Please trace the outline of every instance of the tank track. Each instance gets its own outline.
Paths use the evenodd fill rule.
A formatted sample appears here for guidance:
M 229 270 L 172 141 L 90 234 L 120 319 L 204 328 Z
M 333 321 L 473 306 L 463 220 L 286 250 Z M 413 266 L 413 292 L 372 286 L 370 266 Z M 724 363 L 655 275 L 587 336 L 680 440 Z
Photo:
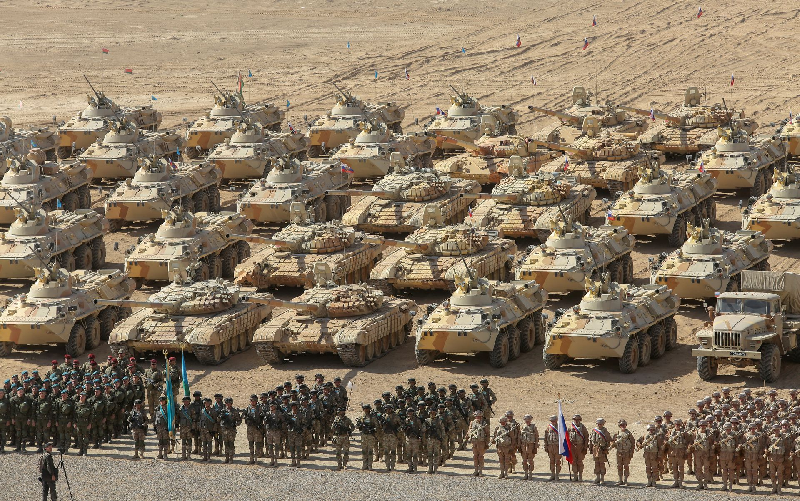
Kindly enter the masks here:
M 283 363 L 283 359 L 277 355 L 277 351 L 274 347 L 274 343 L 270 342 L 258 342 L 253 344 L 257 353 L 261 358 L 266 363 L 274 365 Z
M 370 361 L 361 362 L 358 354 L 360 345 L 356 344 L 345 344 L 347 345 L 342 345 L 337 348 L 337 352 L 341 360 L 346 366 L 357 367 L 361 367 L 370 363 Z
M 196 357 L 199 362 L 203 365 L 218 365 L 229 359 L 231 355 L 227 357 L 221 357 L 219 361 L 215 360 L 213 354 L 213 346 L 192 345 L 192 350 Z

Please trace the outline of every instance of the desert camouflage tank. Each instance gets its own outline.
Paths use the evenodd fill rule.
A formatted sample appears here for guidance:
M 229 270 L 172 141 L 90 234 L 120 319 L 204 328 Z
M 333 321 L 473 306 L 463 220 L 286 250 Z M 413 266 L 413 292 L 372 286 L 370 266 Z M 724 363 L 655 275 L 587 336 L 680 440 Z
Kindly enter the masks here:
M 511 360 L 515 360 L 523 353 L 531 351 L 535 345 L 544 343 L 544 330 L 542 310 L 549 294 L 533 281 L 506 283 L 479 278 L 473 270 L 467 270 L 466 276 L 456 275 L 456 289 L 450 298 L 437 306 L 429 306 L 430 313 L 419 322 L 416 332 L 415 356 L 419 365 L 427 365 L 443 354 L 469 354 L 489 351 L 489 363 L 496 368 L 502 368 Z
M 35 272 L 36 280 L 28 292 L 14 297 L 0 313 L 0 356 L 8 356 L 16 345 L 36 345 L 55 344 L 66 345 L 66 352 L 76 358 L 87 350 L 97 348 L 103 340 L 107 340 L 117 321 L 130 313 L 126 308 L 111 307 L 94 303 L 99 299 L 122 299 L 130 297 L 135 288 L 134 282 L 118 270 L 108 269 L 93 271 L 81 270 L 69 272 L 56 266 L 37 268 Z
M 557 369 L 566 362 L 573 359 L 595 359 L 618 358 L 620 371 L 626 374 L 633 373 L 639 367 L 649 364 L 650 360 L 659 358 L 677 345 L 677 325 L 674 319 L 680 305 L 680 297 L 663 285 L 621 285 L 609 281 L 606 274 L 600 282 L 586 278 L 586 293 L 580 304 L 566 310 L 557 310 L 555 320 L 550 326 L 546 334 L 543 355 L 545 367 L 549 370 Z
M 418 167 L 433 167 L 432 157 L 436 142 L 430 137 L 424 134 L 396 134 L 388 132 L 385 125 L 362 124 L 362 129 L 353 142 L 343 145 L 331 158 L 341 162 L 351 169 L 356 179 L 381 177 L 389 173 L 393 163 L 391 159 L 394 153 L 398 153 L 406 164 Z
M 266 177 L 253 182 L 248 189 L 241 194 L 237 203 L 237 211 L 258 223 L 284 223 L 290 221 L 290 210 L 293 204 L 298 202 L 304 204 L 308 211 L 313 214 L 315 221 L 320 222 L 340 219 L 349 205 L 349 197 L 337 195 L 327 195 L 326 191 L 347 188 L 353 179 L 352 173 L 345 170 L 339 162 L 327 160 L 321 162 L 280 159 L 274 163 Z
M 579 184 L 576 178 L 555 173 L 525 173 L 520 157 L 512 157 L 510 165 L 511 175 L 495 185 L 491 194 L 466 194 L 461 197 L 481 200 L 464 221 L 470 226 L 498 230 L 511 237 L 537 237 L 544 243 L 551 232 L 550 221 L 560 218 L 562 213 L 572 220 L 587 223 L 592 203 L 596 196 L 595 189 L 587 185 Z
M 718 190 L 749 189 L 751 196 L 758 197 L 767 192 L 772 182 L 775 167 L 785 164 L 787 156 L 787 144 L 784 140 L 768 136 L 751 137 L 733 122 L 729 127 L 719 129 L 719 138 L 712 149 L 702 153 L 699 161 L 702 168 L 718 181 Z
M 478 277 L 505 280 L 510 269 L 512 256 L 516 254 L 517 248 L 513 240 L 503 238 L 499 231 L 473 227 L 465 224 L 445 225 L 438 205 L 430 205 L 425 208 L 422 227 L 408 236 L 405 241 L 381 239 L 385 245 L 396 248 L 384 251 L 382 259 L 373 268 L 370 278 L 376 285 L 388 291 L 396 289 L 454 289 L 456 275 L 466 273 L 466 267 L 474 269 Z
M 692 222 L 697 223 L 703 218 L 716 219 L 716 205 L 712 197 L 716 192 L 717 181 L 710 174 L 693 169 L 682 172 L 668 172 L 661 170 L 659 157 L 655 154 L 651 157 L 649 166 L 640 168 L 638 181 L 632 190 L 625 193 L 615 200 L 606 217 L 608 224 L 625 227 L 629 233 L 636 235 L 653 235 L 666 234 L 670 245 L 676 247 L 681 245 L 686 241 L 687 223 Z
M 220 200 L 219 183 L 222 175 L 214 165 L 206 162 L 198 164 L 181 163 L 177 164 L 168 159 L 148 157 L 141 157 L 139 161 L 139 167 L 133 178 L 129 178 L 118 184 L 114 191 L 105 201 L 105 213 L 111 224 L 113 230 L 120 229 L 125 223 L 161 219 L 163 211 L 176 207 L 197 212 L 218 212 L 220 208 Z
M 235 280 L 237 284 L 256 287 L 260 289 L 276 286 L 312 287 L 314 283 L 314 270 L 317 263 L 326 263 L 333 272 L 330 279 L 336 284 L 357 283 L 367 280 L 374 264 L 380 258 L 382 247 L 379 239 L 343 225 L 338 221 L 327 222 L 312 222 L 302 203 L 294 202 L 291 209 L 291 224 L 279 231 L 271 238 L 252 236 L 246 238 L 249 242 L 265 244 L 248 259 L 235 268 Z
M 479 193 L 481 188 L 479 182 L 462 179 L 452 179 L 429 169 L 417 169 L 406 167 L 398 152 L 392 153 L 393 173 L 385 176 L 375 183 L 372 190 L 341 190 L 329 191 L 327 195 L 357 196 L 361 197 L 342 217 L 343 224 L 356 227 L 362 230 L 380 233 L 410 233 L 421 227 L 425 207 L 431 204 L 438 205 L 443 216 L 445 224 L 462 222 L 466 215 L 470 201 L 459 196 L 464 193 Z
M 89 184 L 92 178 L 92 172 L 78 162 L 62 163 L 46 161 L 44 153 L 37 149 L 33 149 L 24 157 L 12 157 L 6 161 L 7 169 L 0 182 L 0 224 L 9 224 L 16 219 L 15 210 L 21 202 L 30 201 L 34 199 L 42 204 L 48 211 L 57 208 L 72 211 L 91 208 L 91 199 Z
M 710 221 L 706 219 L 698 226 L 688 222 L 687 239 L 681 248 L 667 255 L 663 253 L 658 260 L 651 258 L 651 283 L 665 285 L 681 298 L 701 299 L 714 297 L 721 292 L 734 292 L 740 290 L 740 271 L 747 269 L 762 271 L 769 271 L 768 259 L 773 249 L 773 243 L 757 231 L 742 230 L 730 232 L 711 227 Z
M 24 155 L 31 149 L 37 148 L 45 153 L 47 160 L 56 160 L 56 146 L 58 142 L 58 134 L 51 130 L 45 127 L 40 127 L 28 129 L 15 129 L 11 119 L 6 116 L 0 116 L 0 163 L 4 170 L 6 159 L 16 155 Z
M 140 238 L 138 244 L 126 252 L 125 270 L 129 277 L 133 278 L 139 283 L 146 281 L 174 281 L 181 270 L 194 269 L 196 280 L 201 281 L 219 277 L 233 279 L 236 266 L 250 256 L 250 248 L 248 243 L 240 239 L 238 235 L 249 235 L 253 229 L 253 223 L 242 214 L 231 212 L 210 213 L 204 212 L 193 213 L 171 209 L 163 215 L 164 221 L 159 227 L 157 231 Z
M 800 122 L 795 117 L 791 117 L 790 119 L 783 121 L 778 131 L 778 134 L 781 139 L 787 143 L 787 152 L 788 156 L 793 158 L 800 157 Z
M 281 129 L 281 123 L 285 118 L 286 111 L 271 103 L 261 103 L 246 105 L 241 94 L 222 92 L 215 96 L 215 104 L 206 116 L 200 118 L 192 123 L 186 132 L 185 153 L 189 158 L 195 158 L 212 150 L 226 139 L 231 138 L 242 122 L 258 123 L 264 128 L 279 133 Z
M 413 328 L 413 320 L 417 307 L 414 301 L 386 296 L 380 291 L 366 284 L 336 285 L 329 267 L 324 263 L 315 263 L 315 280 L 317 285 L 291 301 L 271 300 L 265 302 L 275 307 L 272 319 L 257 330 L 253 342 L 257 352 L 266 363 L 275 365 L 283 363 L 290 353 L 336 353 L 346 366 L 363 366 L 384 355 L 392 349 L 403 344 Z
M 192 352 L 202 365 L 218 365 L 237 353 L 248 349 L 253 339 L 253 335 L 259 325 L 271 315 L 272 306 L 253 302 L 256 298 L 266 300 L 273 298 L 271 294 L 255 295 L 246 297 L 243 289 L 227 281 L 218 278 L 213 280 L 194 282 L 176 281 L 150 296 L 147 301 L 97 300 L 98 304 L 122 307 L 135 307 L 140 308 L 114 328 L 108 341 L 113 353 L 120 353 L 122 357 L 141 356 L 148 352 L 185 351 Z
M 260 123 L 249 123 L 241 122 L 231 138 L 223 143 L 216 146 L 208 155 L 208 161 L 214 163 L 221 171 L 224 179 L 242 179 L 263 177 L 269 170 L 272 164 L 279 158 L 289 159 L 296 158 L 304 161 L 307 157 L 307 139 L 303 134 L 294 132 L 282 133 L 269 133 Z
M 309 157 L 317 157 L 327 154 L 341 145 L 346 144 L 357 137 L 360 131 L 359 123 L 383 123 L 388 130 L 398 134 L 402 133 L 401 122 L 404 118 L 406 112 L 395 103 L 389 102 L 374 104 L 365 103 L 350 93 L 342 90 L 334 85 L 338 91 L 336 103 L 329 114 L 316 120 L 310 127 L 308 133 Z
M 493 106 L 483 106 L 473 97 L 463 92 L 459 92 L 451 86 L 455 94 L 451 98 L 451 105 L 446 113 L 441 113 L 432 120 L 425 128 L 426 132 L 432 133 L 437 137 L 436 146 L 439 152 L 459 151 L 463 148 L 456 143 L 446 142 L 439 136 L 448 137 L 467 142 L 473 142 L 482 135 L 516 135 L 516 125 L 519 119 L 518 113 L 509 105 Z
M 765 238 L 776 240 L 790 240 L 800 238 L 800 165 L 793 163 L 789 163 L 784 170 L 775 170 L 773 176 L 773 182 L 768 192 L 752 202 L 743 212 L 743 229 L 761 232 Z
M 127 119 L 110 121 L 108 133 L 87 148 L 78 158 L 84 164 L 92 171 L 94 180 L 106 179 L 129 178 L 134 176 L 138 166 L 138 157 L 145 155 L 167 158 L 177 161 L 183 140 L 177 132 L 145 132 L 139 129 L 134 122 Z
M 544 244 L 533 246 L 516 256 L 515 275 L 517 280 L 534 280 L 549 292 L 584 291 L 586 278 L 594 277 L 605 271 L 609 274 L 612 281 L 620 283 L 632 283 L 634 276 L 633 264 L 631 253 L 635 244 L 635 237 L 629 234 L 625 228 L 607 225 L 592 227 L 566 221 L 563 219 L 551 221 L 551 233 Z

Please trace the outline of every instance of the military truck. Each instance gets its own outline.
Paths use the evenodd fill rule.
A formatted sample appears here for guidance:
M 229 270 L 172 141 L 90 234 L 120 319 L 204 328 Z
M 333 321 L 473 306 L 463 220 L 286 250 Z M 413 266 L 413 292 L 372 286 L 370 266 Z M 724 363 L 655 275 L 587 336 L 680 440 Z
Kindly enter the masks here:
M 709 308 L 711 319 L 696 335 L 699 345 L 691 354 L 697 358 L 697 373 L 702 380 L 711 380 L 717 375 L 720 365 L 731 365 L 738 368 L 754 366 L 758 369 L 760 379 L 768 383 L 777 382 L 781 371 L 781 360 L 784 356 L 793 361 L 800 362 L 800 351 L 798 347 L 798 334 L 800 330 L 800 275 L 788 272 L 758 271 L 745 270 L 741 273 L 742 291 L 721 293 L 717 298 L 715 308 Z
M 216 146 L 208 155 L 208 161 L 214 163 L 220 170 L 224 179 L 243 179 L 264 177 L 274 163 L 279 159 L 292 159 L 307 160 L 307 139 L 303 134 L 296 132 L 267 132 L 265 127 L 258 123 L 242 122 L 238 126 L 231 138 Z
M 56 145 L 58 142 L 58 134 L 46 127 L 39 127 L 27 129 L 14 128 L 12 120 L 6 116 L 0 116 L 0 164 L 5 164 L 5 161 L 8 157 L 18 155 L 25 155 L 30 149 L 37 148 L 45 153 L 47 160 L 56 160 Z
M 742 212 L 744 229 L 761 232 L 767 238 L 777 240 L 790 240 L 800 238 L 800 165 L 793 163 L 789 163 L 784 170 L 775 170 L 773 177 L 773 182 L 768 192 L 750 203 Z
M 396 153 L 401 156 L 405 164 L 420 167 L 432 167 L 432 157 L 435 146 L 434 140 L 425 134 L 412 133 L 408 134 L 396 134 L 389 132 L 383 124 L 378 125 L 361 123 L 362 130 L 354 140 L 342 146 L 330 157 L 348 166 L 356 179 L 372 178 L 381 177 L 389 173 L 393 164 L 392 157 Z

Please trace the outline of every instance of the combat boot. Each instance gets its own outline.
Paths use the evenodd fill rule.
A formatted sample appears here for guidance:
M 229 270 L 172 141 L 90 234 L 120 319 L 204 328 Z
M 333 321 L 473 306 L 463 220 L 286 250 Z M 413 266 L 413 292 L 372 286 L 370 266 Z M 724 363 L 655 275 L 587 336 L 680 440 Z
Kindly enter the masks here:
M 616 485 L 624 485 L 624 481 L 622 476 L 620 474 L 618 482 L 617 481 Z
M 604 475 L 600 475 L 600 480 L 599 484 L 602 485 L 604 485 Z

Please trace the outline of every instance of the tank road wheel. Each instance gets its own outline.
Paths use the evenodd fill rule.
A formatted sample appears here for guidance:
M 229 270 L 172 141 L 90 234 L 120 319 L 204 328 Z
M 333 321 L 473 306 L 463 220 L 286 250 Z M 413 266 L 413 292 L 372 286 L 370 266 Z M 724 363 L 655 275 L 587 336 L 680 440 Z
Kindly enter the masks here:
M 519 331 L 520 347 L 521 352 L 526 353 L 530 352 L 534 347 L 536 343 L 536 329 L 534 325 L 534 319 L 530 317 L 526 317 L 520 321 L 517 325 Z
M 367 355 L 367 348 L 365 345 L 355 344 L 348 344 L 337 347 L 337 352 L 341 360 L 346 366 L 357 367 L 365 366 L 368 362 Z
M 12 351 L 13 351 L 14 343 L 12 342 L 0 342 L 0 357 L 5 357 L 11 355 Z
M 379 343 L 381 346 L 382 353 L 384 354 L 388 353 L 391 348 L 392 348 L 392 345 L 389 334 L 379 339 Z
M 509 325 L 507 329 L 509 337 L 509 360 L 514 360 L 520 357 L 521 351 L 521 340 L 520 331 L 516 325 Z
M 340 197 L 330 195 L 325 197 L 326 210 L 327 218 L 330 220 L 335 220 L 341 218 L 342 214 Z
M 679 247 L 685 242 L 686 238 L 686 214 L 679 214 L 676 218 L 671 234 L 668 237 L 668 242 L 671 246 L 675 247 Z
M 243 262 L 249 258 L 251 254 L 251 249 L 249 243 L 241 240 L 235 243 L 237 256 L 239 263 Z
M 242 351 L 246 350 L 249 346 L 249 332 L 242 332 L 238 337 L 238 351 Z
M 562 354 L 550 354 L 543 351 L 543 360 L 546 370 L 555 370 L 561 367 L 566 360 L 567 360 L 567 356 Z
M 93 254 L 91 248 L 86 244 L 82 244 L 73 251 L 75 258 L 75 265 L 77 269 L 81 269 L 88 270 L 92 269 L 93 258 Z
M 195 271 L 194 276 L 194 281 L 202 281 L 209 280 L 210 275 L 210 271 L 209 267 L 207 263 L 201 262 L 199 266 Z
M 98 316 L 102 340 L 108 340 L 111 333 L 119 320 L 119 315 L 117 309 L 114 307 L 106 307 Z
M 87 335 L 84 327 L 80 322 L 76 322 L 71 331 L 67 343 L 66 352 L 73 357 L 79 357 L 85 352 L 86 348 Z
M 257 353 L 265 363 L 272 365 L 279 365 L 284 363 L 283 354 L 275 348 L 273 342 L 259 342 L 254 345 Z
M 386 352 L 384 351 L 383 346 L 382 339 L 375 339 L 377 340 L 373 341 L 374 347 L 375 357 L 376 359 L 381 357 L 385 355 Z
M 76 211 L 80 206 L 78 194 L 74 192 L 69 192 L 63 196 L 62 201 L 62 206 L 63 210 L 67 211 L 72 212 Z
M 206 189 L 208 195 L 209 203 L 209 210 L 212 212 L 221 212 L 221 198 L 219 188 L 216 186 L 211 186 Z
M 496 339 L 495 345 L 493 349 L 490 353 L 490 366 L 497 368 L 501 368 L 506 366 L 508 362 L 510 353 L 510 345 L 508 333 L 504 328 L 499 333 Z
M 239 343 L 240 335 L 234 335 L 230 340 L 230 351 L 231 353 L 235 353 L 239 351 L 240 349 Z
M 192 349 L 199 363 L 203 365 L 219 365 L 225 358 L 223 355 L 223 348 L 222 343 L 211 346 L 201 345 L 192 345 Z
M 657 359 L 663 356 L 666 350 L 667 338 L 667 334 L 662 324 L 658 323 L 648 329 L 648 334 L 651 339 L 651 345 L 652 349 L 650 358 Z
M 762 346 L 761 350 L 762 356 L 759 367 L 759 371 L 761 379 L 768 383 L 773 383 L 779 379 L 781 368 L 781 354 L 778 346 L 773 344 L 767 344 Z
M 649 364 L 651 359 L 652 349 L 652 341 L 650 336 L 643 332 L 639 334 L 638 343 L 639 341 L 639 366 L 643 367 Z
M 106 249 L 104 240 L 102 236 L 98 237 L 91 241 L 92 263 L 92 269 L 96 270 L 102 268 L 106 263 Z
M 222 351 L 223 358 L 226 359 L 231 355 L 232 351 L 232 341 L 231 339 L 227 339 L 221 343 Z
M 80 208 L 89 209 L 91 208 L 91 196 L 89 186 L 87 183 L 86 185 L 80 186 L 77 191 L 78 192 L 79 202 Z
M 678 330 L 676 320 L 672 317 L 668 317 L 664 322 L 665 335 L 666 341 L 666 350 L 669 351 L 677 347 L 677 334 Z
M 102 340 L 100 323 L 96 317 L 87 317 L 84 321 L 84 327 L 86 334 L 86 349 L 92 350 L 100 346 Z
M 365 354 L 366 360 L 367 362 L 371 362 L 375 357 L 375 344 L 373 343 L 367 343 L 369 344 L 363 346 L 365 346 Z
M 236 250 L 230 246 L 223 249 L 220 254 L 222 262 L 221 270 L 222 272 L 222 277 L 230 279 L 234 278 L 234 272 L 238 262 L 238 256 Z
M 210 212 L 210 202 L 208 194 L 204 191 L 199 191 L 192 196 L 192 204 L 195 213 L 200 212 Z
M 631 374 L 635 372 L 639 365 L 640 353 L 638 339 L 634 336 L 629 338 L 622 356 L 619 360 L 619 366 L 620 372 L 627 374 Z
M 710 357 L 701 356 L 697 358 L 697 371 L 700 378 L 706 381 L 709 381 L 716 377 L 718 369 L 718 362 L 716 358 Z
M 750 190 L 750 196 L 758 198 L 764 193 L 765 189 L 765 177 L 763 171 L 760 171 L 756 176 L 753 187 Z
M 75 271 L 76 267 L 75 266 L 75 258 L 73 254 L 69 251 L 65 251 L 59 255 L 57 259 L 60 267 L 65 269 L 70 272 Z

